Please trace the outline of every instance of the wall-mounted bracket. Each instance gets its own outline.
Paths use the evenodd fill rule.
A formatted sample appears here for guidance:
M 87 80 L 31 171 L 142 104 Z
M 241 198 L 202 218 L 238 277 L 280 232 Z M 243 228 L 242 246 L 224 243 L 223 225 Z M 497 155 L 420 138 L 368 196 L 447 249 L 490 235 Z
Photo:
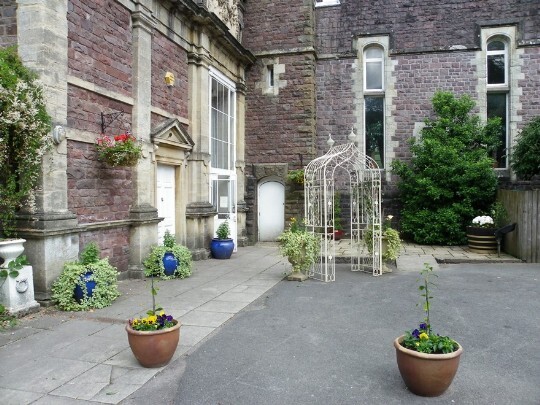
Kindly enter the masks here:
M 102 111 L 101 113 L 101 133 L 103 134 L 105 133 L 105 129 L 110 126 L 113 122 L 124 114 L 124 112 L 123 111 L 120 111 L 112 113 L 106 114 L 105 115 Z

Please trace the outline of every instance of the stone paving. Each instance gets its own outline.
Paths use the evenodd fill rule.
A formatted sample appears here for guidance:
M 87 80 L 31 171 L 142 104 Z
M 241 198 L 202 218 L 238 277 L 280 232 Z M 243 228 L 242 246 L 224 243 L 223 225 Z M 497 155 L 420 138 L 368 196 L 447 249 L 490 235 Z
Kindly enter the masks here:
M 119 403 L 139 389 L 164 368 L 147 369 L 140 366 L 131 353 L 124 328 L 127 319 L 143 315 L 152 304 L 148 280 L 126 280 L 118 283 L 122 295 L 110 307 L 85 313 L 61 312 L 51 308 L 41 309 L 40 313 L 22 318 L 17 327 L 0 333 L 0 404 L 42 404 Z M 277 284 L 290 269 L 290 264 L 279 255 L 276 244 L 267 243 L 239 249 L 230 260 L 209 260 L 194 262 L 193 276 L 183 280 L 159 281 L 157 302 L 182 322 L 180 344 L 172 361 L 187 354 L 237 313 Z M 520 261 L 507 255 L 480 255 L 469 253 L 465 247 L 436 247 L 405 244 L 396 265 L 401 270 L 419 270 L 419 262 L 427 261 L 435 265 L 440 261 L 450 260 L 463 262 Z M 338 255 L 347 256 L 351 251 L 349 241 L 343 240 L 337 244 Z

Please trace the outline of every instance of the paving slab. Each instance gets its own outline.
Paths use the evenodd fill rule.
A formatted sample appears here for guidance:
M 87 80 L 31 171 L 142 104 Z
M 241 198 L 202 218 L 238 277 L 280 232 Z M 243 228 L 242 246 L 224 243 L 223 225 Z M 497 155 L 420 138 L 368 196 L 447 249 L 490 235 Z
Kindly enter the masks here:
M 363 403 L 357 398 L 370 398 L 370 403 L 410 403 L 386 396 L 381 387 L 401 383 L 398 375 L 388 373 L 387 365 L 375 356 L 382 353 L 376 349 L 360 354 L 374 343 L 381 344 L 380 338 L 395 334 L 395 327 L 404 321 L 402 298 L 416 304 L 416 279 L 425 261 L 439 267 L 441 275 L 449 268 L 436 262 L 442 259 L 495 261 L 494 255 L 474 256 L 461 247 L 428 247 L 406 244 L 393 272 L 376 278 L 362 273 L 345 273 L 359 281 L 336 297 L 326 293 L 338 287 L 340 272 L 336 284 L 309 280 L 304 283 L 282 282 L 291 265 L 278 254 L 276 243 L 238 249 L 231 260 L 207 260 L 194 263 L 192 278 L 159 282 L 158 303 L 183 322 L 179 346 L 170 364 L 160 369 L 145 369 L 139 365 L 130 350 L 124 328 L 127 318 L 144 315 L 151 305 L 148 280 L 125 280 L 118 283 L 122 296 L 109 307 L 87 312 L 61 312 L 48 308 L 20 320 L 20 325 L 14 329 L 0 333 L 0 403 L 19 404 L 173 403 L 258 403 L 334 403 L 338 391 L 340 403 Z M 490 342 L 495 318 L 487 315 L 496 309 L 498 332 L 517 330 L 526 335 L 536 327 L 521 321 L 522 311 L 517 297 L 538 296 L 538 276 L 531 279 L 518 267 L 509 267 L 507 272 L 492 271 L 490 266 L 473 269 L 474 278 L 463 285 L 463 278 L 450 286 L 460 292 L 461 301 L 441 300 L 457 334 L 466 337 L 472 321 L 483 342 Z M 184 372 L 201 350 L 209 351 L 208 369 L 203 368 L 197 378 L 206 385 L 178 388 L 199 390 L 199 395 L 192 398 L 169 396 L 177 393 L 175 388 Z M 481 389 L 483 378 L 496 379 L 500 373 L 489 363 L 494 350 L 486 344 L 468 354 L 479 366 L 465 376 L 472 390 Z M 513 387 L 524 392 L 532 392 L 526 376 L 512 365 L 512 356 L 501 354 L 499 365 L 507 371 Z M 296 389 L 311 383 L 320 364 L 326 364 L 331 372 L 306 396 Z M 282 302 L 285 309 L 267 313 L 284 287 L 290 294 L 290 302 Z M 510 333 L 501 343 L 527 352 L 530 339 L 515 340 Z M 533 352 L 522 361 L 525 369 L 536 370 L 540 360 L 538 352 Z M 240 322 L 231 328 L 231 324 L 249 315 L 265 314 L 261 325 Z M 214 348 L 208 345 L 224 333 L 233 333 Z M 225 370 L 218 372 L 211 367 L 216 358 L 225 363 Z M 483 316 L 471 321 L 471 303 Z M 211 380 L 220 373 L 234 379 L 223 382 Z M 353 352 L 339 364 L 331 363 L 352 348 Z M 219 392 L 220 386 L 228 392 L 213 401 L 212 392 Z M 386 361 L 395 361 L 390 350 L 381 354 Z M 506 294 L 517 287 L 520 293 L 508 299 Z M 311 318 L 297 317 L 306 311 L 315 311 Z M 327 312 L 331 314 L 320 319 L 312 329 L 311 323 Z M 290 364 L 290 375 L 282 369 L 283 364 Z M 351 371 L 355 362 L 366 367 Z M 328 338 L 319 330 L 329 327 Z M 255 348 L 254 357 L 243 352 Z M 462 396 L 465 404 L 474 397 Z M 170 383 L 156 390 L 163 381 Z M 503 256 L 502 261 L 516 260 Z M 265 362 L 260 356 L 270 356 Z

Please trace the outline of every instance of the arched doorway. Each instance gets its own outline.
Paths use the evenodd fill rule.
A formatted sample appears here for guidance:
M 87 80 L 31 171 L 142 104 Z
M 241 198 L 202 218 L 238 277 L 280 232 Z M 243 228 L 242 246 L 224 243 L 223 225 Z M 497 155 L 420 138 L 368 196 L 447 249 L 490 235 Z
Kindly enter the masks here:
M 284 222 L 285 188 L 283 184 L 277 181 L 266 181 L 259 184 L 258 193 L 258 217 L 259 241 L 275 241 L 280 234 L 284 231 Z
M 349 143 L 343 145 L 333 146 L 334 142 L 330 137 L 328 142 L 330 149 L 326 154 L 310 162 L 305 169 L 305 213 L 306 229 L 319 236 L 321 243 L 321 254 L 319 262 L 314 264 L 310 272 L 310 277 L 326 282 L 335 280 L 336 242 L 333 237 L 334 221 L 334 197 L 337 190 L 336 183 L 336 170 L 342 175 L 341 181 L 347 189 L 343 191 L 350 196 L 350 224 L 348 229 L 350 236 L 350 242 L 355 254 L 351 259 L 351 270 L 370 272 L 375 276 L 382 275 L 381 244 L 381 173 L 376 162 L 358 149 L 354 142 L 357 136 L 352 131 L 349 137 Z M 364 241 L 364 236 L 369 229 L 373 235 L 371 241 Z M 367 247 L 367 243 L 374 247 L 370 253 Z

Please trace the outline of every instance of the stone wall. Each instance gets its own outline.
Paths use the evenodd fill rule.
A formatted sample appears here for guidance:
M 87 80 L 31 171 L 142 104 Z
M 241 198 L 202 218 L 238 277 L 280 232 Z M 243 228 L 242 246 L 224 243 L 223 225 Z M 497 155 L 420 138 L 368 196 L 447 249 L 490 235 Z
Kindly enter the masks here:
M 17 40 L 17 25 L 16 14 L 17 6 L 15 0 L 0 0 L 0 47 L 15 45 Z
M 103 258 L 108 257 L 110 264 L 117 268 L 120 273 L 119 278 L 121 279 L 126 278 L 127 274 L 129 253 L 130 253 L 129 234 L 129 226 L 124 226 L 111 229 L 102 229 L 94 231 L 81 232 L 79 242 L 80 244 L 79 249 L 82 251 L 86 245 L 91 242 L 96 242 L 100 249 L 100 257 Z
M 118 2 L 113 0 L 100 0 L 92 1 L 70 0 L 67 15 L 69 31 L 68 38 L 68 73 L 99 86 L 130 96 L 132 89 L 131 74 L 133 60 L 132 55 L 132 43 L 131 20 L 130 12 Z
M 540 36 L 540 15 L 538 11 L 538 3 L 534 1 L 514 1 L 486 0 L 481 2 L 456 0 L 448 1 L 427 0 L 422 2 L 406 0 L 369 0 L 343 0 L 341 6 L 316 8 L 317 30 L 317 46 L 319 54 L 336 54 L 351 53 L 354 35 L 392 34 L 391 46 L 392 53 L 415 52 L 425 52 L 464 48 L 475 49 L 479 48 L 478 33 L 479 25 L 490 24 L 494 25 L 519 23 L 522 31 L 521 41 L 524 45 L 532 41 L 537 43 Z
M 157 31 L 153 36 L 152 47 L 152 106 L 166 111 L 170 114 L 186 118 L 188 117 L 188 101 L 187 97 L 188 91 L 188 63 L 187 52 L 169 39 Z M 165 82 L 165 76 L 166 72 L 170 72 L 174 74 L 175 81 L 174 86 L 168 87 Z
M 72 141 L 68 141 L 68 199 L 70 211 L 77 215 L 80 224 L 115 221 L 128 219 L 130 209 L 133 203 L 133 181 L 131 168 L 113 168 L 97 160 L 97 154 L 93 144 Z
M 522 94 L 520 95 L 520 99 L 523 106 L 527 106 L 522 110 L 522 121 L 519 126 L 520 128 L 528 123 L 534 118 L 540 116 L 540 47 L 529 48 L 525 48 L 525 51 L 522 56 L 523 64 L 523 79 L 519 81 L 519 86 L 522 90 Z

